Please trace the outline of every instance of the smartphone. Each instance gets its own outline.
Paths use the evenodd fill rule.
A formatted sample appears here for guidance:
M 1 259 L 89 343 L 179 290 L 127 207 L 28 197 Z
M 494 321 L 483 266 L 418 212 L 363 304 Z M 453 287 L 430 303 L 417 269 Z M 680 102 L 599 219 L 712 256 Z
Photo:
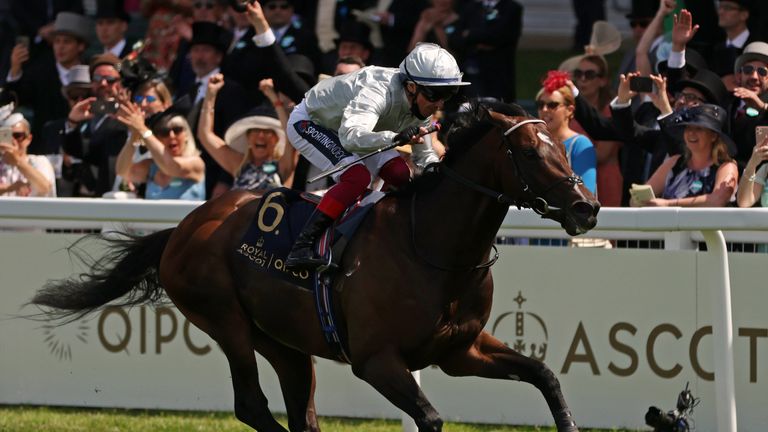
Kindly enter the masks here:
M 12 144 L 12 129 L 9 127 L 0 127 L 0 143 L 11 144 Z
M 90 110 L 93 115 L 98 115 L 113 114 L 117 112 L 119 107 L 119 102 L 113 99 L 105 100 L 107 99 L 97 99 L 91 104 L 91 108 Z
M 765 141 L 768 136 L 768 126 L 757 126 L 755 129 L 755 141 L 757 145 L 759 145 Z
M 29 36 L 25 36 L 21 35 L 23 36 L 17 36 L 15 40 L 17 46 L 18 45 L 22 45 L 26 48 L 29 48 L 30 40 Z
M 649 77 L 632 77 L 630 81 L 630 90 L 640 93 L 651 93 L 653 90 L 653 80 Z

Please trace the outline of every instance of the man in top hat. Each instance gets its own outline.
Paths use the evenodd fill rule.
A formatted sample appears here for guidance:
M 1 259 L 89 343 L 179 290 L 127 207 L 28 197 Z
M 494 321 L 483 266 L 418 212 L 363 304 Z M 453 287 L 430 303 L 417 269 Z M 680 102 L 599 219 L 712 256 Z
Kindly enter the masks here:
M 516 51 L 522 28 L 523 6 L 515 0 L 493 0 L 491 1 L 473 1 L 465 2 L 459 14 L 461 18 L 456 23 L 456 29 L 449 37 L 449 46 L 452 51 L 462 53 L 461 67 L 466 73 L 466 79 L 473 83 L 468 89 L 467 96 L 492 97 L 509 102 L 516 101 Z
M 130 41 L 126 39 L 126 34 L 130 20 L 130 16 L 125 10 L 123 0 L 98 0 L 97 4 L 96 21 L 96 35 L 101 45 L 101 49 L 104 53 L 109 52 L 122 59 L 130 52 L 134 41 Z
M 317 71 L 321 64 L 321 55 L 318 46 L 318 42 L 314 33 L 305 27 L 300 20 L 294 20 L 294 0 L 262 0 L 261 5 L 264 15 L 270 27 L 274 33 L 277 43 L 283 50 L 287 54 L 301 54 L 308 57 L 312 61 Z
M 89 34 L 92 24 L 86 17 L 70 12 L 60 12 L 56 18 L 53 34 L 53 50 L 42 52 L 30 61 L 29 49 L 22 44 L 17 44 L 12 51 L 10 68 L 7 78 L 7 87 L 18 95 L 19 105 L 32 109 L 35 113 L 32 125 L 32 133 L 37 139 L 42 136 L 41 131 L 44 124 L 48 121 L 66 116 L 69 109 L 66 101 L 61 93 L 61 87 L 69 83 L 68 72 L 72 67 L 81 63 L 81 57 L 87 47 Z
M 338 58 L 350 57 L 354 56 L 358 57 L 367 64 L 370 64 L 370 57 L 373 51 L 373 46 L 370 40 L 370 26 L 355 20 L 350 20 L 343 24 L 339 32 L 339 37 L 336 41 Z
M 212 22 L 195 22 L 192 27 L 193 33 L 190 43 L 189 60 L 195 77 L 194 86 L 189 92 L 193 107 L 188 117 L 190 126 L 196 135 L 201 106 L 207 91 L 209 78 L 221 72 L 221 64 L 231 43 L 231 35 L 226 29 Z M 233 79 L 227 79 L 218 94 L 214 110 L 214 132 L 219 136 L 224 136 L 225 131 L 230 125 L 250 108 L 250 102 L 244 88 Z M 207 152 L 203 152 L 203 159 L 206 164 L 206 196 L 210 196 L 214 185 L 221 176 L 222 170 Z
M 736 84 L 733 67 L 737 57 L 743 52 L 744 47 L 755 40 L 747 25 L 750 15 L 750 2 L 746 0 L 720 0 L 717 8 L 718 20 L 718 25 L 725 33 L 725 40 L 721 39 L 713 46 L 709 61 L 713 71 L 721 76 L 729 89 L 733 89 Z

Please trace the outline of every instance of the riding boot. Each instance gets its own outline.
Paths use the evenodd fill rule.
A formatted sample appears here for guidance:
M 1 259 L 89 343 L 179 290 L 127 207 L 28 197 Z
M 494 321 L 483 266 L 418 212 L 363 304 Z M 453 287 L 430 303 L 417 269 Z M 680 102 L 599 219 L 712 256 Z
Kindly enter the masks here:
M 307 221 L 298 237 L 293 245 L 291 250 L 285 261 L 285 267 L 289 269 L 304 269 L 313 270 L 320 265 L 324 264 L 327 262 L 315 252 L 314 244 L 321 235 L 334 221 L 334 219 L 319 211 L 315 210 Z

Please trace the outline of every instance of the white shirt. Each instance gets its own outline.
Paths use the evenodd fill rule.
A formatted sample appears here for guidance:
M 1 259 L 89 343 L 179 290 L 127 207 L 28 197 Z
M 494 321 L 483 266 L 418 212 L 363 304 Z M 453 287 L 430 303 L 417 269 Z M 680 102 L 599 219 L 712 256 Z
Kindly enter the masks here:
M 744 47 L 749 37 L 750 33 L 748 29 L 746 29 L 733 39 L 726 39 L 726 47 L 733 46 L 740 49 Z
M 51 186 L 50 190 L 45 194 L 35 188 L 33 184 L 28 181 L 17 167 L 0 162 L 0 183 L 7 184 L 11 184 L 20 181 L 29 184 L 31 191 L 29 196 L 34 197 L 56 197 L 56 188 L 54 168 L 47 157 L 43 155 L 27 155 L 27 160 L 31 167 L 39 172 L 44 176 Z M 3 196 L 17 196 L 17 192 L 8 192 Z
M 120 58 L 123 50 L 127 43 L 125 39 L 123 38 L 115 45 L 111 48 L 107 49 L 105 46 L 104 53 L 111 53 L 115 55 L 116 57 Z
M 200 78 L 196 78 L 195 82 L 200 84 L 197 88 L 197 94 L 195 98 L 194 105 L 203 100 L 207 92 L 207 88 L 208 82 L 210 77 L 216 74 L 220 73 L 220 68 L 216 67 L 210 72 L 204 76 Z

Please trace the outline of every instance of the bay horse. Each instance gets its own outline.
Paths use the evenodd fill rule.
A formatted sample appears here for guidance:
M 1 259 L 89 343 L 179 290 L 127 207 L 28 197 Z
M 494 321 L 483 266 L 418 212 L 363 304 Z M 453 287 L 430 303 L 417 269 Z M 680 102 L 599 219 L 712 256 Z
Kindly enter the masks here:
M 529 117 L 521 107 L 503 104 L 476 104 L 466 113 L 459 115 L 448 133 L 446 157 L 437 165 L 400 192 L 384 197 L 366 217 L 345 251 L 333 288 L 333 310 L 348 347 L 348 357 L 353 372 L 414 419 L 420 431 L 441 432 L 443 422 L 410 373 L 435 364 L 450 376 L 474 376 L 527 382 L 541 390 L 559 431 L 578 431 L 554 373 L 544 363 L 518 353 L 483 330 L 490 316 L 493 286 L 489 260 L 497 233 L 510 205 L 529 207 L 558 222 L 571 235 L 582 234 L 595 226 L 599 205 L 568 165 L 563 147 L 554 140 L 540 120 Z M 84 276 L 47 283 L 30 301 L 61 317 L 83 316 L 116 299 L 123 305 L 137 305 L 160 299 L 163 290 L 185 317 L 217 342 L 227 357 L 232 376 L 236 418 L 260 432 L 285 431 L 270 412 L 260 385 L 254 350 L 266 358 L 277 373 L 285 403 L 290 431 L 319 431 L 314 402 L 315 378 L 311 355 L 335 360 L 316 315 L 314 293 L 256 270 L 233 254 L 259 207 L 259 197 L 247 191 L 232 191 L 195 209 L 176 227 L 141 237 L 105 238 L 111 251 Z

